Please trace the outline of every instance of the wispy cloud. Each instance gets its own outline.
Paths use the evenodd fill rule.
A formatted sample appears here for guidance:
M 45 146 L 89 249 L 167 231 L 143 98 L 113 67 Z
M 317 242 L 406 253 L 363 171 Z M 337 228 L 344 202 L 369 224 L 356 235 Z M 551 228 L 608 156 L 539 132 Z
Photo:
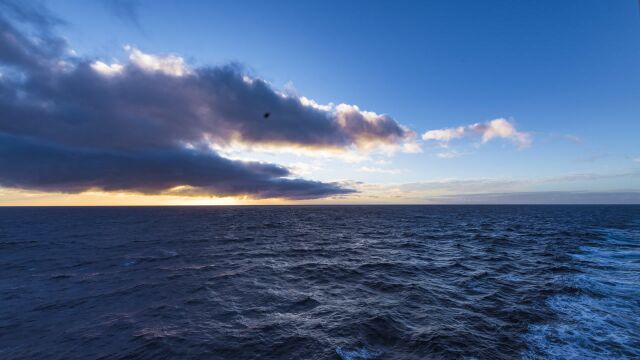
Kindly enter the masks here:
M 449 179 L 435 180 L 397 185 L 398 188 L 407 192 L 437 192 L 463 194 L 480 193 L 505 192 L 510 191 L 522 191 L 543 185 L 547 186 L 575 182 L 585 182 L 612 179 L 619 179 L 640 178 L 640 171 L 619 171 L 621 172 L 603 173 L 572 173 L 555 176 L 531 178 L 482 178 L 460 179 Z
M 363 166 L 358 169 L 359 171 L 364 172 L 372 173 L 389 174 L 398 174 L 402 172 L 402 170 L 398 169 L 394 169 L 377 167 L 373 167 Z
M 349 197 L 350 201 L 366 203 L 478 203 L 589 203 L 593 202 L 612 203 L 639 203 L 640 187 L 628 185 L 637 182 L 633 179 L 640 179 L 640 171 L 633 170 L 608 173 L 573 173 L 556 176 L 533 178 L 510 178 L 506 177 L 494 178 L 439 179 L 410 183 L 388 184 L 377 184 L 357 182 L 352 182 L 347 185 L 360 191 Z M 615 180 L 619 188 L 606 191 L 585 190 L 600 188 L 602 184 L 611 184 L 611 180 Z M 584 191 L 566 191 L 567 188 L 580 188 Z M 535 198 L 535 194 L 540 194 L 539 198 Z M 556 194 L 555 200 L 551 195 Z
M 462 156 L 462 153 L 455 150 L 446 150 L 448 151 L 443 151 L 436 154 L 437 157 L 443 159 L 449 159 L 458 157 Z
M 584 155 L 577 158 L 574 161 L 578 163 L 592 163 L 612 156 L 612 154 L 601 152 L 597 152 L 599 153 L 593 153 Z
M 532 141 L 531 134 L 519 131 L 515 128 L 514 124 L 503 118 L 499 118 L 483 123 L 477 123 L 465 126 L 461 126 L 453 128 L 430 130 L 426 132 L 422 135 L 422 139 L 426 141 L 433 141 L 441 147 L 447 147 L 452 140 L 468 137 L 474 138 L 479 138 L 481 143 L 486 143 L 495 139 L 506 139 L 514 143 L 520 148 L 524 148 L 530 146 Z
M 452 195 L 435 196 L 429 199 L 434 203 L 449 204 L 640 204 L 640 192 L 626 191 L 597 192 L 587 191 L 538 191 L 536 192 L 492 193 L 480 194 Z
M 138 0 L 100 0 L 100 2 L 107 10 L 107 11 L 117 19 L 123 22 L 134 26 L 140 28 L 140 14 L 141 2 Z
M 581 144 L 584 142 L 583 138 L 577 135 L 571 134 L 566 134 L 562 137 L 566 140 L 572 142 L 576 144 Z

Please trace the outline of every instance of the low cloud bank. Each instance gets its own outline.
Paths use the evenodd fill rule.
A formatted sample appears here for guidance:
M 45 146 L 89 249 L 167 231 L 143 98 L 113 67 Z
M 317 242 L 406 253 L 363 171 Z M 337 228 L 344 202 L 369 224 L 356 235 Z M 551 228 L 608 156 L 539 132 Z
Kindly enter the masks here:
M 545 192 L 539 191 L 537 192 L 493 193 L 483 194 L 451 195 L 431 197 L 429 200 L 434 203 L 443 204 L 511 204 L 515 205 L 524 204 L 539 204 L 539 205 L 552 204 L 640 204 L 640 192 L 613 192 L 547 191 Z

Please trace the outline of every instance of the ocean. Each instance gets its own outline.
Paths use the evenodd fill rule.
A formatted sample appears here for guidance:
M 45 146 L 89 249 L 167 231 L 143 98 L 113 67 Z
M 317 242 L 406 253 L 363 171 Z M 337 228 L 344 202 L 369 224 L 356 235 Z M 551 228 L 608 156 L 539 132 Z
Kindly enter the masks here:
M 524 359 L 639 359 L 640 351 L 640 206 L 258 206 L 254 207 L 108 207 L 0 208 L 0 359 Z

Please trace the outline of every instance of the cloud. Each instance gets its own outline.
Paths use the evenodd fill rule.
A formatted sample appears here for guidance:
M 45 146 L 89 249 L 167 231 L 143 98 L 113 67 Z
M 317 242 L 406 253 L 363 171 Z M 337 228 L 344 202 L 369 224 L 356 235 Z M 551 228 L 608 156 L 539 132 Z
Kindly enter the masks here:
M 133 65 L 137 66 L 138 68 L 148 72 L 160 72 L 167 75 L 180 77 L 191 73 L 191 71 L 186 67 L 184 59 L 176 55 L 172 54 L 161 56 L 144 53 L 138 49 L 127 44 L 124 48 L 129 54 L 129 59 Z
M 640 192 L 629 191 L 625 192 L 614 191 L 610 192 L 568 191 L 538 191 L 536 192 L 496 193 L 478 194 L 454 195 L 437 196 L 429 199 L 433 202 L 443 204 L 640 204 Z
M 299 175 L 309 175 L 322 169 L 322 165 L 319 163 L 296 162 L 288 165 L 288 169 L 294 174 Z
M 108 10 L 111 15 L 125 23 L 127 23 L 139 28 L 140 26 L 139 15 L 140 5 L 140 1 L 136 0 L 101 0 L 100 3 Z
M 460 138 L 465 135 L 465 127 L 459 127 L 453 128 L 436 130 L 432 130 L 425 132 L 422 136 L 423 140 L 427 141 L 431 140 L 435 140 L 443 143 L 447 143 L 453 139 Z
M 466 193 L 493 192 L 511 190 L 516 189 L 524 184 L 516 179 L 500 178 L 480 178 L 478 179 L 447 179 L 426 181 L 399 185 L 396 187 L 403 192 L 413 194 L 422 197 L 433 194 L 446 193 Z
M 117 63 L 111 64 L 107 64 L 101 61 L 96 61 L 90 64 L 91 68 L 98 73 L 102 74 L 106 76 L 113 76 L 121 73 L 125 69 L 122 65 Z
M 481 124 L 477 123 L 469 126 L 469 129 L 480 135 L 483 143 L 485 143 L 495 138 L 499 138 L 508 139 L 519 145 L 521 147 L 526 147 L 530 145 L 531 142 L 529 133 L 518 132 L 510 122 L 502 118 L 492 120 L 487 123 Z
M 36 2 L 22 2 L 6 0 L 0 0 L 0 66 L 18 66 L 30 71 L 39 71 L 48 66 L 54 66 L 57 61 L 51 61 L 53 57 L 63 51 L 67 47 L 66 40 L 52 34 L 51 29 L 63 22 L 49 13 Z M 15 20 L 24 25 L 23 32 L 18 31 L 13 25 L 3 14 L 11 14 Z M 29 27 L 27 32 L 25 28 Z
M 389 116 L 361 110 L 356 105 L 318 105 L 304 98 L 288 96 L 276 91 L 265 81 L 247 76 L 238 65 L 189 69 L 181 58 L 174 55 L 151 55 L 129 46 L 129 63 L 111 64 L 79 58 L 64 59 L 74 65 L 70 70 L 62 71 L 55 66 L 60 60 L 36 52 L 26 38 L 14 41 L 20 34 L 13 28 L 10 37 L 0 45 L 22 55 L 10 59 L 0 58 L 3 64 L 15 67 L 21 76 L 4 77 L 0 86 L 5 96 L 0 101 L 0 110 L 5 114 L 0 121 L 0 130 L 8 133 L 42 137 L 48 140 L 82 146 L 96 146 L 125 148 L 207 142 L 222 145 L 237 143 L 249 145 L 289 146 L 318 150 L 322 149 L 371 151 L 379 147 L 400 146 L 413 139 L 414 133 L 399 124 Z
M 640 204 L 640 189 L 636 180 L 640 177 L 640 170 L 631 170 L 611 173 L 580 173 L 538 178 L 491 178 L 443 179 L 431 180 L 412 183 L 382 184 L 355 182 L 349 183 L 349 187 L 357 189 L 358 193 L 348 196 L 342 203 L 379 203 L 402 204 L 412 203 L 419 204 L 521 204 L 600 203 L 631 203 Z M 566 190 L 582 187 L 578 190 L 568 191 Z M 610 188 L 616 183 L 617 188 Z
M 449 159 L 458 157 L 462 155 L 463 154 L 455 150 L 451 150 L 449 151 L 445 151 L 441 152 L 436 155 L 438 158 L 445 159 Z
M 402 172 L 402 170 L 398 169 L 390 169 L 378 167 L 371 167 L 363 166 L 365 167 L 360 167 L 358 170 L 362 172 L 374 173 L 387 174 L 398 174 Z
M 573 161 L 583 163 L 592 163 L 612 156 L 613 155 L 609 153 L 599 152 L 581 156 L 577 158 Z
M 531 135 L 528 133 L 517 131 L 514 125 L 504 118 L 499 118 L 483 123 L 477 123 L 466 126 L 462 126 L 454 128 L 431 130 L 426 132 L 422 135 L 422 139 L 426 141 L 435 141 L 440 147 L 448 147 L 450 141 L 465 137 L 479 137 L 482 143 L 486 143 L 494 139 L 505 139 L 509 140 L 515 144 L 520 148 L 524 148 L 531 145 Z
M 234 145 L 296 148 L 311 151 L 367 152 L 392 148 L 415 150 L 415 134 L 387 115 L 362 110 L 355 105 L 341 104 L 320 105 L 306 98 L 277 91 L 268 82 L 247 74 L 241 66 L 189 67 L 180 56 L 148 54 L 132 46 L 125 47 L 129 58 L 122 62 L 111 63 L 75 55 L 64 40 L 52 31 L 57 23 L 45 12 L 24 7 L 18 3 L 2 1 L 1 5 L 7 10 L 0 14 L 0 66 L 4 74 L 0 79 L 0 133 L 2 143 L 0 186 L 75 192 L 91 189 L 162 193 L 174 188 L 189 189 L 188 193 L 301 199 L 344 194 L 353 191 L 336 184 L 294 179 L 288 170 L 277 165 L 225 159 L 213 149 Z
M 581 144 L 584 142 L 583 138 L 577 135 L 571 134 L 565 134 L 564 136 L 563 134 L 563 139 L 576 144 Z
M 349 189 L 340 188 L 337 184 L 283 178 L 291 174 L 287 168 L 272 164 L 234 161 L 223 158 L 212 152 L 178 148 L 148 149 L 133 152 L 123 151 L 69 148 L 64 146 L 43 143 L 25 138 L 0 135 L 0 182 L 3 186 L 69 193 L 78 193 L 90 190 L 119 191 L 129 191 L 147 194 L 168 194 L 197 196 L 212 194 L 219 196 L 250 196 L 254 198 L 272 198 L 307 199 L 354 192 Z
M 482 193 L 487 193 L 522 192 L 528 189 L 541 189 L 550 186 L 562 187 L 562 184 L 578 182 L 591 182 L 603 180 L 618 179 L 633 179 L 640 178 L 640 171 L 636 170 L 632 171 L 627 171 L 607 173 L 572 173 L 556 176 L 520 179 L 516 178 L 482 178 L 460 179 L 444 179 L 427 181 L 397 185 L 395 187 L 408 194 L 411 193 L 415 196 L 419 197 L 418 193 L 429 194 L 439 193 L 452 195 Z

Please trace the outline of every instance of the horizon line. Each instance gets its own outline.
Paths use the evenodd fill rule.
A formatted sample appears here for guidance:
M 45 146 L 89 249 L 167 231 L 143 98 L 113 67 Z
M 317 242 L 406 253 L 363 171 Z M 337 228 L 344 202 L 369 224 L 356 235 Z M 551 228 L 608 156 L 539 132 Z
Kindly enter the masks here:
M 434 203 L 430 204 L 414 203 L 395 203 L 391 204 L 385 203 L 362 204 L 354 203 L 352 204 L 180 204 L 140 205 L 135 204 L 127 205 L 0 205 L 0 208 L 78 208 L 89 207 L 94 208 L 105 207 L 305 207 L 354 206 L 640 206 L 640 203 L 473 203 Z

